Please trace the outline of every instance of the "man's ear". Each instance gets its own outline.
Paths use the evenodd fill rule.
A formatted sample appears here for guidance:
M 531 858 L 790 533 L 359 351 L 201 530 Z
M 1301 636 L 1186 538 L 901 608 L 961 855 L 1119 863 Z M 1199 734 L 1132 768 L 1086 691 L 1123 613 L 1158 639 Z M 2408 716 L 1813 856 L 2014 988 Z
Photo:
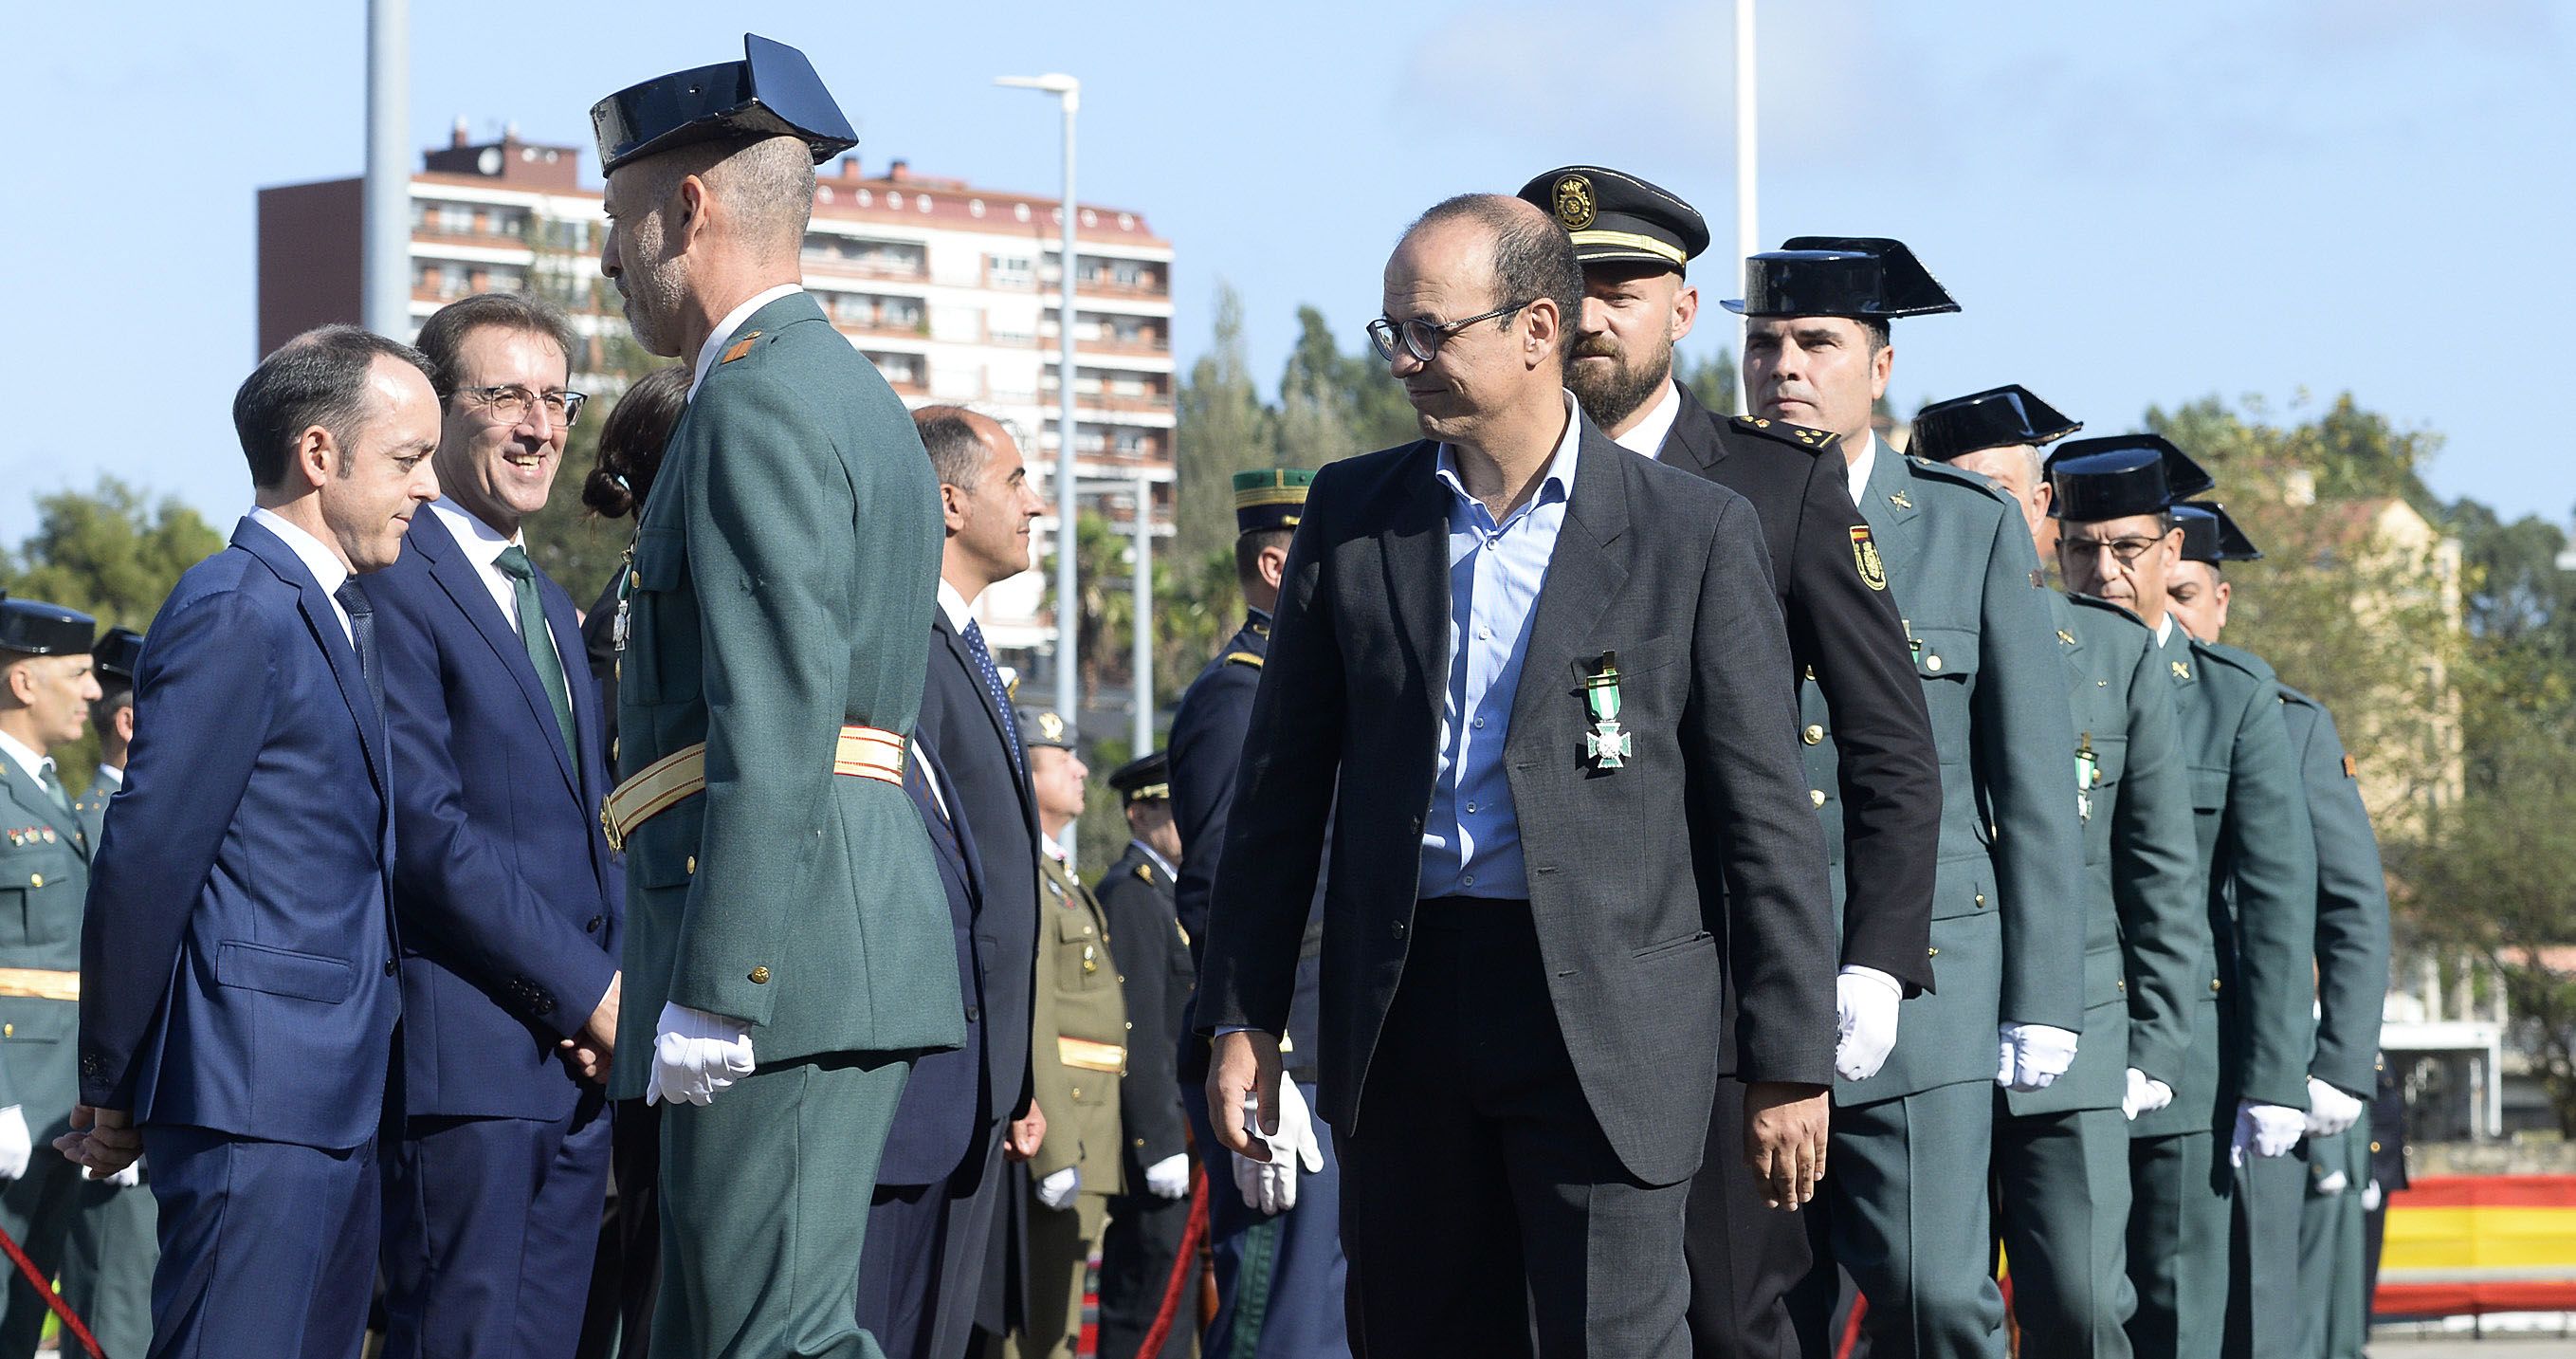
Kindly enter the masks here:
M 1533 368 L 1544 362 L 1551 348 L 1570 341 L 1568 319 L 1559 309 L 1554 298 L 1541 297 L 1533 301 L 1525 310 L 1529 322 L 1525 347 L 1525 361 Z
M 1700 299 L 1696 285 L 1684 283 L 1675 296 L 1670 331 L 1670 339 L 1675 342 L 1687 337 L 1693 329 Z
M 292 449 L 286 481 L 288 489 L 307 490 L 318 488 L 339 476 L 340 459 L 345 455 L 332 431 L 316 424 L 305 429 Z
M 955 486 L 942 482 L 939 486 L 946 535 L 952 536 L 962 531 L 965 524 L 964 494 Z
M 1271 546 L 1262 548 L 1257 557 L 1257 567 L 1261 578 L 1270 588 L 1279 589 L 1284 583 L 1284 566 L 1288 551 L 1284 546 Z
M 692 174 L 683 177 L 675 191 L 679 210 L 678 220 L 682 233 L 681 248 L 684 252 L 697 244 L 711 228 L 709 213 L 715 199 L 701 175 Z
M 134 704 L 129 700 L 117 708 L 113 719 L 117 737 L 120 741 L 130 744 L 134 733 Z

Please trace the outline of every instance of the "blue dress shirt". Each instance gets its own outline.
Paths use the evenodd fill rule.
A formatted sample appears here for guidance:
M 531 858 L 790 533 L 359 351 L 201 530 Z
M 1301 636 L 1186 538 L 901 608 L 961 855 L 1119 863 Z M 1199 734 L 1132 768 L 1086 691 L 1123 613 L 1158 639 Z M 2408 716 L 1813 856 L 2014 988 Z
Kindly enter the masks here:
M 1435 785 L 1424 831 L 1417 895 L 1520 899 L 1528 897 L 1525 865 L 1503 754 L 1532 619 L 1569 501 L 1582 428 L 1572 395 L 1566 395 L 1567 425 L 1538 491 L 1500 523 L 1462 486 L 1451 447 L 1440 446 L 1435 474 L 1451 493 L 1447 529 L 1449 614 L 1448 663 Z

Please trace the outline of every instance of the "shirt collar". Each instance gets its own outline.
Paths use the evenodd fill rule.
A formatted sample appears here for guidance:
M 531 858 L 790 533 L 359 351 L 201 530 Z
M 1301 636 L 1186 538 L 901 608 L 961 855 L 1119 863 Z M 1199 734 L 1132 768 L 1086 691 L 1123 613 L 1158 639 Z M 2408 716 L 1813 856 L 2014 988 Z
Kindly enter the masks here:
M 1636 426 L 1614 440 L 1622 447 L 1651 459 L 1657 458 L 1678 415 L 1680 406 L 1679 389 L 1669 377 L 1663 388 L 1661 397 Z
M 2156 638 L 2160 648 L 2170 643 L 2176 625 L 2172 614 L 2169 610 L 2161 612 L 2155 627 Z
M 97 768 L 98 780 L 111 789 L 122 788 L 124 781 L 124 775 L 122 770 L 101 763 Z
M 1569 390 L 1561 393 L 1568 420 L 1539 488 L 1529 501 L 1513 512 L 1515 516 L 1549 500 L 1570 500 L 1572 482 L 1575 476 L 1583 420 L 1576 399 Z M 1458 500 L 1471 505 L 1479 503 L 1464 487 L 1456 467 L 1454 451 L 1447 443 L 1438 444 L 1435 474 L 1446 484 Z
M 708 375 L 724 345 L 751 315 L 773 301 L 802 289 L 799 283 L 778 285 L 754 295 L 735 308 L 713 329 L 696 358 L 692 380 L 687 396 L 691 400 Z
M 1142 839 L 1131 839 L 1131 845 L 1142 851 L 1153 864 L 1160 869 L 1167 878 L 1177 879 L 1177 868 L 1151 845 Z
M 957 588 L 942 578 L 938 584 L 938 601 L 943 613 L 953 630 L 962 637 L 968 626 L 974 622 L 970 603 Z
M 1041 837 L 1042 850 L 1049 858 L 1054 860 L 1060 865 L 1064 862 L 1066 855 L 1064 848 L 1053 836 L 1042 832 Z
M 43 782 L 42 771 L 53 766 L 52 758 L 38 752 L 4 731 L 0 731 L 0 751 L 4 751 L 27 775 L 41 787 Z
M 1857 458 L 1851 459 L 1847 465 L 1848 490 L 1854 506 L 1864 503 L 1866 490 L 1881 448 L 1873 429 L 1868 435 Z
M 524 546 L 523 533 L 506 536 L 445 496 L 431 502 L 429 507 L 450 530 L 464 552 L 480 567 L 491 569 L 503 551 L 512 546 Z
M 333 552 L 307 531 L 269 509 L 261 507 L 251 511 L 251 517 L 280 537 L 312 574 L 325 595 L 334 595 L 350 576 L 349 570 Z

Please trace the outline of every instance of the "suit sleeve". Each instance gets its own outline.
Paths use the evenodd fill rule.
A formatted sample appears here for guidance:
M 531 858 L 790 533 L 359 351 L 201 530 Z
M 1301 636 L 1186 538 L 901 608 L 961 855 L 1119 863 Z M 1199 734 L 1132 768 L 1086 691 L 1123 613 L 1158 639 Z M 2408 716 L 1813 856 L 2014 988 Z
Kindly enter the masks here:
M 794 956 L 788 916 L 817 893 L 822 827 L 831 824 L 832 751 L 847 710 L 849 580 L 834 565 L 855 559 L 855 495 L 830 431 L 787 381 L 762 374 L 701 397 L 725 401 L 727 420 L 692 422 L 702 427 L 761 431 L 761 445 L 713 449 L 685 490 L 691 583 L 701 603 L 707 709 L 706 778 L 699 870 L 691 880 L 668 993 L 671 1002 L 759 1024 L 768 1023 L 777 989 L 748 977 Z M 806 834 L 781 834 L 782 828 L 815 828 Z
M 1201 1034 L 1238 1025 L 1281 1034 L 1287 1026 L 1302 936 L 1312 904 L 1344 740 L 1344 667 L 1325 567 L 1330 543 L 1329 512 L 1338 481 L 1328 468 L 1311 487 L 1304 519 L 1292 540 L 1268 652 L 1258 686 L 1209 907 L 1199 995 L 1192 1022 Z
M 245 793 L 269 729 L 277 721 L 278 647 L 310 643 L 303 636 L 285 636 L 243 593 L 227 592 L 201 597 L 155 619 L 137 677 L 137 735 L 130 749 L 127 779 L 96 855 L 82 932 L 81 1103 L 132 1110 L 135 1054 L 158 1023 L 190 918 Z
M 1822 1086 L 1833 1080 L 1835 931 L 1820 821 L 1812 810 L 1797 749 L 1795 691 L 1785 630 L 1773 601 L 1763 540 L 1750 503 L 1735 498 L 1718 514 L 1694 623 L 1694 681 L 1682 735 L 1699 825 L 1727 828 L 1723 847 L 1728 975 L 1736 987 L 1737 1071 L 1746 1082 L 1777 1081 Z
M 2318 709 L 2301 758 L 2317 855 L 2316 963 L 2321 1014 L 2310 1074 L 2359 1098 L 2372 1098 L 2383 1002 L 2389 975 L 2389 908 L 2379 852 L 2355 778 L 2347 772 L 2347 755 L 2331 716 Z
M 513 983 L 532 984 L 547 1006 L 503 1000 L 512 1011 L 563 1036 L 574 1036 L 605 996 L 618 964 L 560 910 L 549 905 L 517 874 L 512 853 L 487 824 L 468 817 L 449 704 L 469 693 L 448 674 L 444 649 L 418 591 L 438 589 L 421 571 L 401 584 L 368 589 L 380 615 L 376 632 L 394 760 L 402 772 L 396 788 L 396 904 L 408 939 L 497 999 L 531 993 Z M 448 627 L 470 626 L 462 617 L 449 617 Z M 556 739 L 531 727 L 531 739 Z
M 2030 535 L 2012 507 L 1999 503 L 1995 538 L 1989 554 L 1981 608 L 1981 663 L 1972 708 L 1979 763 L 1990 805 L 1983 809 L 1996 834 L 1993 858 L 2004 917 L 2001 1020 L 2081 1031 L 2083 1009 L 2083 912 L 2076 908 L 2082 852 L 2077 808 L 2067 786 L 2068 736 L 2075 729 L 2044 591 L 2034 586 L 2039 567 Z
M 1938 760 L 1921 685 L 1893 597 L 1863 580 L 1851 550 L 1850 528 L 1865 522 L 1850 500 L 1838 458 L 1817 458 L 1807 484 L 1787 581 L 1792 606 L 1785 612 L 1793 658 L 1808 658 L 1831 716 L 1844 825 L 1846 894 L 1841 961 L 1895 976 L 1908 995 L 1934 988 L 1928 950 L 1941 806 Z
M 2304 1109 L 2307 1105 L 2305 1081 L 2316 1038 L 2313 1025 L 2317 863 L 2306 795 L 2289 741 L 2276 684 L 2264 680 L 2240 719 L 2234 745 L 2220 863 L 2231 863 L 2237 940 L 2237 1004 L 2247 1036 L 2239 1082 L 2240 1096 L 2255 1102 Z
M 1150 885 L 1130 874 L 1115 874 L 1098 893 L 1111 928 L 1110 948 L 1125 996 L 1130 1033 L 1126 1071 L 1121 1084 L 1120 1106 L 1122 1127 L 1140 1165 L 1148 1167 L 1184 1149 L 1185 1116 L 1179 1101 L 1178 1035 L 1167 1032 L 1166 978 L 1171 974 L 1170 952 L 1179 942 Z M 1143 1192 L 1143 1185 L 1130 1185 L 1129 1192 Z
M 2111 839 L 2113 891 L 2121 929 L 2131 1030 L 2127 1064 L 2178 1089 L 2189 1043 L 2199 960 L 2208 945 L 2208 917 L 2198 894 L 2199 864 L 2189 770 L 2180 750 L 2172 683 L 2157 667 L 2158 651 L 2145 645 L 2128 681 L 2126 759 Z

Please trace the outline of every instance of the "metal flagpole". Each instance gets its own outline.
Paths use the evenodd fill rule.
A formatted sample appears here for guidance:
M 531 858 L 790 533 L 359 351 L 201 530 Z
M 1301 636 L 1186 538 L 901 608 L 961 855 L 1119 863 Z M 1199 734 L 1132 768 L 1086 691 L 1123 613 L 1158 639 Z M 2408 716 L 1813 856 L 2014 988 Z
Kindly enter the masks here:
M 1155 709 L 1153 673 L 1152 488 L 1151 479 L 1140 469 L 1135 480 L 1134 565 L 1132 575 L 1132 661 L 1134 704 L 1130 759 L 1143 757 L 1154 749 Z
M 363 182 L 361 323 L 369 330 L 403 341 L 410 337 L 409 205 L 407 0 L 371 0 L 368 7 L 367 150 Z
M 1755 0 L 1735 0 L 1737 230 L 1739 265 L 1736 278 L 1729 281 L 1729 286 L 1740 286 L 1743 276 L 1742 259 L 1761 251 L 1757 221 L 1757 112 L 1755 62 Z M 1750 323 L 1740 319 L 1737 352 L 1737 393 L 1739 414 L 1751 414 L 1744 358 L 1744 339 Z

